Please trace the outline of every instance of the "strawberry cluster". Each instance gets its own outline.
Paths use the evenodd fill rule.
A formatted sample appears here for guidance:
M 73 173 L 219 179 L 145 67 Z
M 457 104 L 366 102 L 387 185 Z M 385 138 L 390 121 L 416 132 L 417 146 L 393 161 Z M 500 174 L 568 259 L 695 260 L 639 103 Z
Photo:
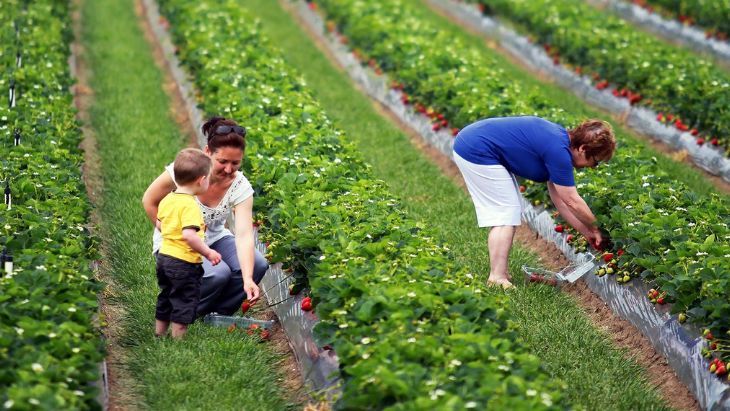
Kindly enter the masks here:
M 712 333 L 710 329 L 705 329 L 703 332 L 703 337 L 707 343 L 707 347 L 702 350 L 703 355 L 707 358 L 711 358 L 708 368 L 709 371 L 721 378 L 725 378 L 728 374 L 727 369 L 730 364 L 723 360 L 724 356 L 727 356 L 730 352 L 730 340 L 716 338 Z M 728 381 L 730 381 L 730 376 L 728 376 Z M 730 330 L 727 334 L 730 335 Z
M 704 137 L 700 135 L 700 133 L 697 128 L 691 128 L 683 122 L 681 118 L 672 114 L 665 114 L 661 112 L 657 115 L 656 119 L 661 123 L 673 126 L 678 130 L 682 132 L 689 132 L 692 136 L 696 137 L 696 141 L 698 145 L 703 145 L 706 141 Z M 719 139 L 716 137 L 711 137 L 710 144 L 714 146 L 719 146 Z
M 638 277 L 643 269 L 640 267 L 630 263 L 628 260 L 620 258 L 624 255 L 624 249 L 618 249 L 615 254 L 612 252 L 607 252 L 598 257 L 603 260 L 604 264 L 602 267 L 597 270 L 596 274 L 600 277 L 607 275 L 615 275 L 615 278 L 618 283 L 628 283 L 634 278 Z

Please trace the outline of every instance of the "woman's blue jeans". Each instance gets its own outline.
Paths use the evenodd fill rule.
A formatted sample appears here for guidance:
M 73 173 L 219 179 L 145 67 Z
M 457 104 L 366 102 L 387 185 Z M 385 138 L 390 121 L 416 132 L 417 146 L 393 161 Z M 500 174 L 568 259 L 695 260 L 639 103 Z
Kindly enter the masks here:
M 204 274 L 201 289 L 201 298 L 197 310 L 197 316 L 203 316 L 212 312 L 224 315 L 232 315 L 240 306 L 243 301 L 247 297 L 243 289 L 243 282 L 241 269 L 237 256 L 234 236 L 226 236 L 215 242 L 209 247 L 221 254 L 222 260 L 218 265 L 212 266 L 210 262 L 204 258 L 203 263 Z M 259 284 L 270 265 L 259 251 L 255 250 L 254 270 L 253 275 L 255 283 Z

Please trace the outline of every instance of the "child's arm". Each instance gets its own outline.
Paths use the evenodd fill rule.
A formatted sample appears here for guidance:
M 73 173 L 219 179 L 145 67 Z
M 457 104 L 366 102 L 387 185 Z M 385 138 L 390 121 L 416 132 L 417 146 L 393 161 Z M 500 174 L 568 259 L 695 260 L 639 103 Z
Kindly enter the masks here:
M 216 251 L 207 246 L 201 238 L 197 235 L 197 230 L 190 228 L 185 228 L 182 232 L 182 237 L 192 249 L 200 254 L 210 261 L 213 265 L 217 265 L 221 260 L 221 255 Z

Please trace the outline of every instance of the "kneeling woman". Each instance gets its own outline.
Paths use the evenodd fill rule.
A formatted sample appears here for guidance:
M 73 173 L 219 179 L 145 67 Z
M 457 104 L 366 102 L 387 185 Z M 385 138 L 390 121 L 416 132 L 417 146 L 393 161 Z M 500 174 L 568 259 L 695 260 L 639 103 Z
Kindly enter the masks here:
M 197 196 L 196 200 L 202 212 L 206 226 L 206 244 L 222 255 L 222 262 L 213 267 L 208 260 L 203 259 L 204 276 L 202 282 L 200 302 L 197 309 L 197 317 L 213 312 L 226 315 L 234 314 L 245 298 L 255 302 L 260 296 L 259 283 L 268 269 L 268 263 L 255 247 L 252 219 L 253 187 L 239 169 L 244 156 L 246 131 L 234 121 L 216 116 L 205 123 L 202 129 L 207 138 L 207 144 L 203 150 L 212 160 L 212 165 L 209 188 L 206 192 Z M 154 225 L 160 200 L 176 188 L 172 164 L 169 164 L 161 175 L 150 184 L 143 196 L 142 202 L 149 219 Z M 155 229 L 153 239 L 153 252 L 157 252 L 161 243 L 161 234 Z M 235 237 L 224 225 L 232 214 L 234 218 Z

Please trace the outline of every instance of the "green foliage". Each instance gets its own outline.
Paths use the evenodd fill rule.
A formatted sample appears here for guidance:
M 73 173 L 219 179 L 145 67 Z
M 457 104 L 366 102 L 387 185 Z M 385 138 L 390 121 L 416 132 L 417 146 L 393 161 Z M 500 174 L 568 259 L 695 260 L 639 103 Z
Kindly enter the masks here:
M 636 143 L 618 135 L 619 147 L 611 162 L 594 169 L 585 169 L 575 174 L 578 190 L 598 217 L 600 226 L 609 233 L 615 247 L 627 250 L 626 269 L 644 273 L 644 278 L 667 292 L 667 301 L 675 302 L 673 312 L 688 311 L 692 322 L 712 328 L 718 335 L 728 331 L 730 302 L 717 303 L 717 296 L 723 293 L 730 277 L 726 261 L 730 256 L 730 206 L 726 198 L 713 194 L 700 196 L 683 184 L 674 180 L 658 166 L 656 158 Z M 319 4 L 363 61 L 372 60 L 403 87 L 415 106 L 427 107 L 437 113 L 442 113 L 457 129 L 481 118 L 503 115 L 538 115 L 567 126 L 578 124 L 582 118 L 559 108 L 561 103 L 549 100 L 539 88 L 527 88 L 511 78 L 494 60 L 417 17 L 407 1 L 393 0 L 370 2 L 359 0 L 322 0 Z M 526 197 L 545 205 L 548 198 L 544 184 L 527 184 Z M 705 239 L 712 235 L 721 240 L 705 244 Z
M 3 96 L 0 111 L 0 189 L 9 181 L 14 206 L 9 210 L 4 205 L 0 213 L 0 247 L 6 246 L 14 258 L 15 272 L 0 279 L 0 400 L 6 408 L 93 409 L 100 407 L 95 401 L 97 390 L 90 385 L 99 378 L 97 367 L 102 358 L 103 349 L 94 322 L 98 310 L 96 295 L 101 286 L 92 279 L 90 262 L 98 257 L 98 240 L 90 235 L 86 226 L 90 209 L 81 175 L 83 154 L 78 147 L 81 137 L 68 89 L 72 82 L 68 70 L 70 28 L 68 3 L 48 0 L 28 2 L 4 1 L 0 14 L 0 37 L 3 45 L 0 54 L 0 86 Z M 16 107 L 9 107 L 9 89 L 15 87 Z M 20 134 L 20 145 L 14 146 L 15 134 Z
M 436 241 L 431 231 L 405 217 L 398 200 L 388 193 L 383 183 L 375 180 L 350 144 L 332 124 L 306 90 L 306 86 L 264 40 L 255 21 L 232 1 L 212 7 L 210 2 L 163 1 L 163 10 L 171 23 L 180 56 L 193 74 L 201 95 L 199 103 L 207 113 L 221 113 L 245 120 L 249 131 L 246 170 L 257 192 L 255 208 L 265 219 L 261 234 L 270 241 L 271 258 L 290 268 L 307 273 L 320 322 L 317 330 L 321 344 L 332 344 L 338 355 L 345 384 L 339 406 L 351 409 L 475 408 L 526 409 L 565 408 L 559 382 L 548 379 L 537 359 L 515 342 L 516 335 L 505 296 L 485 291 L 483 284 L 453 264 L 447 249 Z
M 529 34 L 536 42 L 546 45 L 552 55 L 581 68 L 583 72 L 593 74 L 594 78 L 607 79 L 618 89 L 626 89 L 643 97 L 642 102 L 658 112 L 672 113 L 675 123 L 678 119 L 689 128 L 696 128 L 706 136 L 718 138 L 719 144 L 730 150 L 730 113 L 727 109 L 730 98 L 730 75 L 714 65 L 712 61 L 697 56 L 690 51 L 666 43 L 614 16 L 585 3 L 568 0 L 470 0 L 484 5 L 485 11 L 510 20 Z
M 711 1 L 697 0 L 634 0 L 635 3 L 639 4 L 643 3 L 643 7 L 656 6 L 659 12 L 670 18 L 678 19 L 689 24 L 696 24 L 707 29 L 706 36 L 715 36 L 721 41 L 727 41 L 730 33 L 730 2 L 727 0 L 715 0 Z

